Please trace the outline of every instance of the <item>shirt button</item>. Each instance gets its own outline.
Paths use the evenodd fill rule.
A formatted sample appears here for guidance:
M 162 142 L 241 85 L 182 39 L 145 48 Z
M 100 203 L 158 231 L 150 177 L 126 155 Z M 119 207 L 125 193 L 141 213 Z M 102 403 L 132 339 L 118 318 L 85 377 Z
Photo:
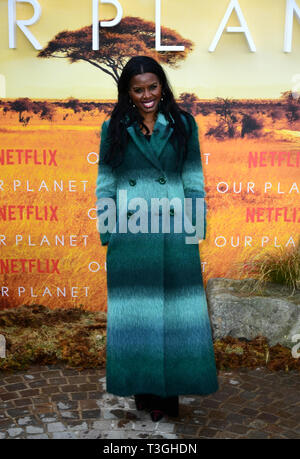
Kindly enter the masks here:
M 158 180 L 160 184 L 165 184 L 166 182 L 166 178 L 162 177 L 161 176 Z
M 136 180 L 132 179 L 131 180 L 130 178 L 129 183 L 131 186 L 135 186 L 136 184 Z

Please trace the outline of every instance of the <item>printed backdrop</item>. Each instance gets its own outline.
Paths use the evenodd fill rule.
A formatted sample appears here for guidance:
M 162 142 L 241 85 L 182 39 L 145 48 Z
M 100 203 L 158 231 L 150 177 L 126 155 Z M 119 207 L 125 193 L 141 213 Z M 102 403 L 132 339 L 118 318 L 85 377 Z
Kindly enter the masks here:
M 291 52 L 284 52 L 285 9 L 288 2 L 268 0 L 211 0 L 161 1 L 161 45 L 185 45 L 185 51 L 155 51 L 155 0 L 119 0 L 123 8 L 123 20 L 113 28 L 100 27 L 99 50 L 92 50 L 92 1 L 70 0 L 39 0 L 41 15 L 39 20 L 28 28 L 42 47 L 36 50 L 20 29 L 16 27 L 16 49 L 9 48 L 8 1 L 0 0 L 0 270 L 1 282 L 0 309 L 26 304 L 40 303 L 52 307 L 80 307 L 91 310 L 106 310 L 106 248 L 101 246 L 96 226 L 95 195 L 101 124 L 109 113 L 117 97 L 116 83 L 126 59 L 136 54 L 149 54 L 162 63 L 178 101 L 183 108 L 194 114 L 198 123 L 208 205 L 207 239 L 199 244 L 204 282 L 213 277 L 249 278 L 249 259 L 267 250 L 274 252 L 295 247 L 299 238 L 300 209 L 299 205 L 300 125 L 299 82 L 300 26 L 295 13 Z M 32 3 L 16 3 L 17 20 L 32 18 L 34 9 Z M 245 21 L 256 49 L 251 51 L 245 32 L 231 33 L 226 27 L 241 27 L 241 17 Z M 115 17 L 116 9 L 110 4 L 99 4 L 100 20 L 109 20 Z M 209 50 L 230 5 L 234 7 L 230 14 L 214 50 Z

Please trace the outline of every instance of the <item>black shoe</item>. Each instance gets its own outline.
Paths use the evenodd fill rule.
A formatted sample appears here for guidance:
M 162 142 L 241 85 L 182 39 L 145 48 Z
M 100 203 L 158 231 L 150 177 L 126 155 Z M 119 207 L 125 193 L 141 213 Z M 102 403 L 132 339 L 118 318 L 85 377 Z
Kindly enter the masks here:
M 150 404 L 152 396 L 150 395 L 152 394 L 135 394 L 134 397 L 135 399 L 135 403 L 137 410 L 146 410 L 150 408 Z
M 173 396 L 169 397 L 166 397 L 164 400 L 164 409 L 167 415 L 173 417 L 177 417 L 179 414 L 179 397 L 177 396 Z
M 150 414 L 152 421 L 156 422 L 163 418 L 165 414 L 164 407 L 164 398 L 153 394 L 152 396 L 150 408 Z

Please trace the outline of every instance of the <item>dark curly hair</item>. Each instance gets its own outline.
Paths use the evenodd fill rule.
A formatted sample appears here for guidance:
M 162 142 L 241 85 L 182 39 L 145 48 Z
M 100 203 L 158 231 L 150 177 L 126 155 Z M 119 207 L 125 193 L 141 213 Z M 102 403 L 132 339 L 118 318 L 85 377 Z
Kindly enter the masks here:
M 181 109 L 176 102 L 168 81 L 167 77 L 161 65 L 153 58 L 146 56 L 135 56 L 130 59 L 124 67 L 118 82 L 118 100 L 110 116 L 110 121 L 108 131 L 109 147 L 103 160 L 114 168 L 119 166 L 122 163 L 126 146 L 128 142 L 128 133 L 126 128 L 136 121 L 143 125 L 144 119 L 136 107 L 130 102 L 129 89 L 131 78 L 142 73 L 152 73 L 157 76 L 162 86 L 163 100 L 160 101 L 158 110 L 161 111 L 169 122 L 169 128 L 172 126 L 174 130 L 171 140 L 177 154 L 177 161 L 176 168 L 181 167 L 186 157 L 188 140 L 192 129 L 192 115 Z M 182 119 L 182 115 L 186 117 L 188 129 Z M 128 118 L 126 121 L 126 114 Z

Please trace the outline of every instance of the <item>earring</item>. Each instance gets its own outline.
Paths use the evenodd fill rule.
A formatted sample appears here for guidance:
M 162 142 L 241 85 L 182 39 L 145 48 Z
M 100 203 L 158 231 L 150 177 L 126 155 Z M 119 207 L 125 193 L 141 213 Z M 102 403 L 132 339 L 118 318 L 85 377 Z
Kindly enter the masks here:
M 135 103 L 134 105 L 131 99 L 132 98 L 129 98 L 129 101 L 134 109 L 135 105 Z

